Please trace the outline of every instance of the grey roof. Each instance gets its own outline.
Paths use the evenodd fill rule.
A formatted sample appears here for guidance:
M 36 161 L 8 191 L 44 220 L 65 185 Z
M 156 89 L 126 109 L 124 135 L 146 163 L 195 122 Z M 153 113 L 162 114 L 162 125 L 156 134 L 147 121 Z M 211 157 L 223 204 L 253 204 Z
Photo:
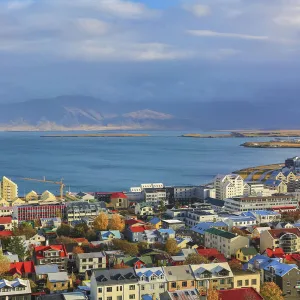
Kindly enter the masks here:
M 75 201 L 73 202 L 68 202 L 67 205 L 67 211 L 75 211 L 73 210 L 80 211 L 99 211 L 103 210 L 103 204 L 99 202 L 90 203 L 85 201 Z
M 83 253 L 77 254 L 77 255 L 79 259 L 92 258 L 101 258 L 105 257 L 105 254 L 102 252 L 94 252 L 90 253 Z
M 58 272 L 54 273 L 49 273 L 48 275 L 48 279 L 51 283 L 60 282 L 64 282 L 69 280 L 69 278 L 67 272 Z
M 50 273 L 55 273 L 59 272 L 59 270 L 58 265 L 54 264 L 48 265 L 39 265 L 35 266 L 35 269 L 36 275 L 42 275 Z
M 116 284 L 119 285 L 123 283 L 129 284 L 132 283 L 137 283 L 138 281 L 138 277 L 135 273 L 135 272 L 134 268 L 128 268 L 124 269 L 120 269 L 100 270 L 95 270 L 94 272 L 97 283 L 98 286 L 105 285 L 112 285 Z
M 194 277 L 191 270 L 189 265 L 184 265 L 180 266 L 175 266 L 165 267 L 163 268 L 167 281 L 187 280 L 194 280 Z

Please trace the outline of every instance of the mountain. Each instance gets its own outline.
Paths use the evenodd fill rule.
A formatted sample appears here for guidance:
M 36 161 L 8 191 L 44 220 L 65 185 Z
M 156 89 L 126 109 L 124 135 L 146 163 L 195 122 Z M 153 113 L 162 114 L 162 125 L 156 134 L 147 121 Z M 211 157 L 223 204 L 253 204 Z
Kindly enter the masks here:
M 102 128 L 102 127 L 134 129 L 171 129 L 188 130 L 239 129 L 256 128 L 273 129 L 279 128 L 286 129 L 299 128 L 299 110 L 297 100 L 284 101 L 274 100 L 269 100 L 262 102 L 252 102 L 240 100 L 229 101 L 217 100 L 208 102 L 168 101 L 157 100 L 150 103 L 129 101 L 114 103 L 91 97 L 69 95 L 46 99 L 37 99 L 16 103 L 0 104 L 0 128 L 33 128 L 46 130 L 56 128 L 77 128 L 84 125 L 90 128 Z

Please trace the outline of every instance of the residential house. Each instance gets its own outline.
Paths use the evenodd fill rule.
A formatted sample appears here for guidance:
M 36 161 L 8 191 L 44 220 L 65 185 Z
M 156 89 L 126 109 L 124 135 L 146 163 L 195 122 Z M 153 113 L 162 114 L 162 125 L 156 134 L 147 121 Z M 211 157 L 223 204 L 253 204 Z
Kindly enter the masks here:
M 114 239 L 121 239 L 121 235 L 119 230 L 110 230 L 106 231 L 100 231 L 99 233 L 101 242 L 102 241 L 112 241 Z
M 129 205 L 128 197 L 123 193 L 119 192 L 115 192 L 117 193 L 112 193 L 110 197 L 110 206 L 114 207 L 113 208 L 118 210 L 123 209 L 127 209 Z
M 1 208 L 4 207 L 6 208 L 10 206 L 10 202 L 9 202 L 2 198 L 2 200 L 0 197 L 0 206 Z M 2 215 L 2 212 L 1 213 Z
M 214 222 L 217 220 L 218 216 L 216 213 L 208 212 L 210 211 L 196 210 L 192 210 L 194 211 L 189 211 L 186 217 L 185 222 L 186 226 L 192 227 L 196 225 L 200 222 Z
M 139 202 L 141 203 L 137 203 L 137 205 L 135 207 L 135 214 L 142 216 L 149 215 L 153 215 L 153 208 L 151 204 L 146 202 Z
M 191 268 L 196 281 L 196 287 L 199 291 L 202 296 L 204 296 L 207 294 L 207 290 L 210 286 L 214 289 L 231 289 L 233 282 L 233 274 L 231 269 L 228 263 L 224 262 L 225 263 L 213 263 L 207 264 L 191 265 L 190 268 Z
M 283 229 L 290 228 L 294 228 L 294 225 L 288 222 L 277 222 L 279 223 L 275 223 L 274 225 L 272 224 L 274 229 Z
M 286 177 L 281 170 L 276 170 L 274 171 L 270 174 L 270 175 L 268 179 L 275 180 L 283 181 L 286 182 Z
M 91 299 L 114 300 L 119 300 L 123 299 L 134 300 L 132 299 L 138 300 L 140 299 L 139 286 L 139 277 L 135 274 L 135 270 L 132 268 L 128 268 L 124 269 L 114 269 L 98 271 L 94 271 L 91 277 Z
M 45 202 L 53 202 L 57 200 L 55 195 L 49 191 L 47 190 L 43 192 L 40 198 L 40 201 Z
M 275 180 L 269 179 L 264 182 L 265 187 L 271 190 L 273 190 L 277 192 L 278 193 L 287 193 L 287 184 L 283 181 L 279 180 Z
M 180 266 L 177 266 L 163 267 L 163 269 L 165 276 L 167 280 L 167 289 L 169 292 L 173 292 L 177 290 L 183 290 L 192 289 L 196 287 L 195 284 L 195 279 L 193 275 L 191 267 L 188 265 L 184 265 Z
M 278 212 L 270 210 L 255 210 L 251 211 L 243 212 L 242 215 L 245 216 L 255 217 L 258 224 L 267 223 L 275 221 L 279 221 L 281 218 L 281 214 Z
M 286 229 L 273 229 L 261 232 L 260 245 L 260 249 L 261 253 L 265 251 L 268 248 L 272 248 L 281 247 L 285 253 L 295 253 L 300 251 L 300 229 L 298 228 L 290 228 Z
M 31 289 L 30 282 L 31 281 L 18 278 L 15 279 L 10 281 L 4 279 L 0 279 L 0 298 L 4 300 L 14 299 L 17 300 L 21 299 L 24 300 L 31 300 Z
M 65 270 L 66 265 L 68 260 L 68 257 L 66 249 L 64 245 L 50 245 L 48 246 L 38 246 L 34 248 L 34 254 L 33 252 L 34 260 L 36 265 L 54 264 L 58 265 L 58 266 L 61 271 Z
M 166 188 L 145 188 L 142 190 L 142 194 L 143 192 L 145 202 L 149 203 L 151 205 L 158 205 L 162 202 L 161 201 L 166 205 L 168 204 Z
M 86 201 L 95 200 L 95 197 L 92 195 L 87 193 L 81 192 L 80 192 L 76 194 L 76 197 L 82 200 L 82 201 Z
M 258 254 L 257 250 L 253 247 L 243 247 L 239 249 L 238 249 L 236 253 L 236 259 L 242 262 L 242 263 L 246 263 L 247 262 L 252 258 Z
M 115 267 L 117 266 L 121 266 L 119 267 L 122 268 L 125 266 L 133 267 L 135 269 L 148 268 L 153 266 L 152 260 L 151 256 L 143 256 L 137 257 L 125 256 L 121 256 L 116 258 Z
M 129 241 L 134 242 L 138 242 L 143 240 L 144 238 L 144 234 L 145 230 L 150 230 L 153 228 L 150 226 L 145 225 L 141 225 L 137 226 L 133 225 L 125 229 L 124 234 Z
M 167 291 L 160 296 L 160 300 L 176 300 L 180 299 L 191 300 L 196 300 L 200 299 L 200 295 L 197 289 L 183 289 L 185 290 L 181 290 Z M 149 298 L 145 300 L 152 300 L 153 298 L 151 297 Z
M 14 277 L 12 278 L 30 278 L 30 279 L 34 278 L 35 272 L 34 264 L 33 261 L 26 261 L 24 262 L 14 262 L 10 264 L 10 269 L 8 273 Z
M 41 246 L 42 245 L 45 243 L 46 239 L 43 235 L 36 233 L 38 234 L 36 234 L 32 237 L 29 239 L 29 245 Z
M 153 295 L 154 293 L 157 297 L 158 296 L 163 293 L 167 290 L 167 282 L 162 268 L 160 267 L 155 267 L 151 268 L 144 268 L 136 270 L 136 275 L 138 276 L 139 280 L 140 296 L 142 296 L 148 294 Z
M 58 265 L 54 265 L 54 264 L 52 265 L 39 265 L 34 267 L 35 269 L 35 281 L 44 280 L 45 282 L 49 273 L 58 273 L 59 271 Z
M 162 223 L 161 219 L 157 217 L 153 217 L 148 223 L 152 225 L 152 227 L 153 225 L 155 229 L 160 229 L 162 227 Z
M 25 199 L 27 202 L 37 202 L 38 200 L 38 194 L 34 191 L 32 189 L 32 191 L 26 194 Z
M 56 228 L 60 227 L 62 222 L 61 223 L 61 218 L 59 217 L 55 217 L 53 218 L 41 218 L 40 220 L 42 229 L 43 228 L 54 228 L 52 227 Z
M 46 281 L 46 286 L 50 291 L 51 294 L 56 293 L 58 293 L 67 292 L 70 287 L 71 287 L 71 283 L 69 278 L 67 272 L 58 272 L 56 273 L 48 273 L 47 282 Z
M 76 266 L 77 268 L 79 273 L 84 273 L 86 270 L 91 269 L 105 269 L 106 267 L 106 255 L 102 252 L 93 252 L 91 253 L 81 253 L 76 255 L 76 260 L 75 258 Z
M 19 206 L 27 204 L 26 201 L 23 200 L 19 198 L 15 198 L 11 203 L 11 206 Z
M 158 230 L 157 231 L 159 242 L 164 243 L 168 240 L 167 239 L 171 238 L 175 238 L 175 231 L 171 228 L 168 229 L 162 228 Z
M 0 199 L 0 217 L 11 216 L 12 216 L 13 212 L 13 208 L 9 206 L 9 203 L 2 199 L 1 201 Z M 4 204 L 6 205 L 1 205 Z M 3 202 L 4 201 L 6 202 Z
M 255 225 L 256 225 L 256 219 L 255 217 L 239 216 L 231 216 L 227 218 L 224 218 L 223 220 L 228 226 L 229 230 L 230 230 L 234 227 L 251 227 Z
M 230 258 L 235 255 L 237 250 L 243 247 L 249 246 L 249 240 L 247 237 L 241 236 L 228 232 L 214 228 L 209 228 L 205 233 L 205 247 L 211 248 L 215 248 L 219 251 L 224 254 L 226 258 Z
M 187 247 L 187 243 L 191 241 L 190 239 L 184 238 L 176 238 L 177 246 L 182 249 L 188 248 Z
M 185 222 L 179 220 L 173 219 L 171 220 L 162 220 L 162 228 L 167 229 L 172 229 L 176 231 L 179 229 L 181 229 L 185 228 Z
M 197 253 L 201 256 L 205 257 L 207 259 L 211 262 L 216 263 L 227 262 L 227 260 L 224 255 L 217 250 L 218 249 L 212 248 L 205 248 L 203 249 L 200 248 L 196 249 Z
M 85 244 L 89 244 L 89 241 L 85 238 L 79 237 L 81 238 L 73 238 L 73 240 L 79 245 L 77 246 L 81 246 Z
M 263 297 L 253 288 L 239 288 L 237 289 L 221 290 L 219 291 L 219 295 L 220 299 L 224 300 L 241 299 L 261 300 L 263 300 Z
M 285 258 L 286 254 L 284 252 L 282 248 L 278 247 L 276 248 L 272 248 L 274 249 L 267 248 L 262 254 L 267 256 L 271 258 Z
M 0 217 L 0 230 L 12 230 L 13 228 L 13 224 L 14 224 L 13 220 L 11 216 L 6 216 L 4 217 Z

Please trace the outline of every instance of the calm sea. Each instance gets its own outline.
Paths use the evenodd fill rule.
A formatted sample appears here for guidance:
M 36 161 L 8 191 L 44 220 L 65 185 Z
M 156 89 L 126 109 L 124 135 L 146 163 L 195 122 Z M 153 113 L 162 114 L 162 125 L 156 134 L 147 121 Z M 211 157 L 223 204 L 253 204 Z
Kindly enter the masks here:
M 80 191 L 116 191 L 127 190 L 132 186 L 138 186 L 142 183 L 153 182 L 162 182 L 168 185 L 179 185 L 200 184 L 208 182 L 218 173 L 226 173 L 246 167 L 264 164 L 283 162 L 287 157 L 300 155 L 300 151 L 296 149 L 263 149 L 243 148 L 238 145 L 248 140 L 234 138 L 212 139 L 203 139 L 183 138 L 177 137 L 185 132 L 167 131 L 169 132 L 142 132 L 152 135 L 148 137 L 134 137 L 118 138 L 114 137 L 100 138 L 41 138 L 40 135 L 45 133 L 0 132 L 0 175 L 9 177 L 19 185 L 19 194 L 23 195 L 33 189 L 40 193 L 46 189 L 58 193 L 59 189 L 56 185 L 24 181 L 21 177 L 41 178 L 45 175 L 48 180 L 59 180 L 63 178 L 68 189 L 75 192 Z M 261 138 L 255 140 L 268 140 Z

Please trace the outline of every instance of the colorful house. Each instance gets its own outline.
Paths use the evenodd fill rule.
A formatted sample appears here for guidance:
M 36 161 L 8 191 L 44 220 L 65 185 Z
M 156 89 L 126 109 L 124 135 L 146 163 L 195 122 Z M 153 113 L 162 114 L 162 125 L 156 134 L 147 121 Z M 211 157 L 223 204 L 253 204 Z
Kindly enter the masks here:
M 33 261 L 26 261 L 24 262 L 15 262 L 10 264 L 10 267 L 9 274 L 13 276 L 13 278 L 33 278 L 35 274 L 35 270 Z
M 156 217 L 153 217 L 153 218 L 149 220 L 149 223 L 153 225 L 155 229 L 160 229 L 162 227 L 162 223 L 160 218 Z
M 218 262 L 227 262 L 227 260 L 224 255 L 217 250 L 218 249 L 212 248 L 202 248 L 204 249 L 198 248 L 197 251 L 199 255 L 204 257 L 208 259 L 211 262 L 217 263 Z
M 110 241 L 114 239 L 121 239 L 121 235 L 119 230 L 110 230 L 108 231 L 100 231 L 100 240 L 103 241 Z
M 56 273 L 49 273 L 48 276 L 46 284 L 46 286 L 50 291 L 51 295 L 53 293 L 56 293 L 67 292 L 70 287 L 71 287 L 71 283 L 69 278 L 67 272 L 58 272 Z
M 244 247 L 237 250 L 236 255 L 236 259 L 242 262 L 242 263 L 246 263 L 247 262 L 256 255 L 258 254 L 257 250 L 253 247 Z

